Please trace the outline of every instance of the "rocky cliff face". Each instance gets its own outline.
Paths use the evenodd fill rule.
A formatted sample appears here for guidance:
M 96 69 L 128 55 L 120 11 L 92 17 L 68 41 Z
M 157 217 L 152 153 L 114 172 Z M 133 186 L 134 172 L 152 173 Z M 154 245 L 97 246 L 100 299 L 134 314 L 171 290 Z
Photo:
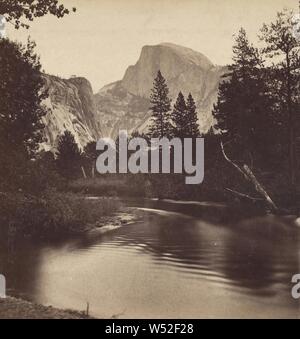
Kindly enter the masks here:
M 117 132 L 121 127 L 130 131 L 134 130 L 145 131 L 150 115 L 148 110 L 150 93 L 154 79 L 159 69 L 167 81 L 170 92 L 170 97 L 175 101 L 180 90 L 186 95 L 191 92 L 197 104 L 200 127 L 203 132 L 207 132 L 213 124 L 212 110 L 217 98 L 218 89 L 222 76 L 226 71 L 225 67 L 217 66 L 213 65 L 208 58 L 200 53 L 184 47 L 167 43 L 159 45 L 143 47 L 139 60 L 135 65 L 128 68 L 122 80 L 104 87 L 96 94 L 97 116 L 97 120 L 102 122 L 103 132 L 106 136 L 115 136 Z
M 55 148 L 58 136 L 67 130 L 71 131 L 75 137 L 76 141 L 80 147 L 84 147 L 89 141 L 95 140 L 101 136 L 101 129 L 95 118 L 96 107 L 93 93 L 91 85 L 85 78 L 73 78 L 68 80 L 48 75 L 44 75 L 46 84 L 49 94 L 49 98 L 44 103 L 49 110 L 49 112 L 44 119 L 45 129 L 45 136 L 47 141 L 43 146 L 46 150 Z
M 202 54 L 187 48 L 171 44 L 159 44 L 161 45 L 143 47 L 140 57 L 137 63 L 127 69 L 122 80 L 108 85 L 101 89 L 97 94 L 93 94 L 90 83 L 85 78 L 73 78 L 67 80 L 45 74 L 46 85 L 49 91 L 49 97 L 45 102 L 50 111 L 44 120 L 46 126 L 45 133 L 48 141 L 43 147 L 47 149 L 55 148 L 57 141 L 57 137 L 67 129 L 73 133 L 78 144 L 82 147 L 91 140 L 96 140 L 100 137 L 115 137 L 120 129 L 126 129 L 129 133 L 136 130 L 146 132 L 151 114 L 149 110 L 150 103 L 149 99 L 152 85 L 159 69 L 166 79 L 170 90 L 170 96 L 174 103 L 180 90 L 187 96 L 190 91 L 196 100 L 201 130 L 206 133 L 213 124 L 212 109 L 217 97 L 218 87 L 226 68 L 214 65 Z
M 147 98 L 131 93 L 123 87 L 122 82 L 120 81 L 106 86 L 95 96 L 95 100 L 97 107 L 97 111 L 96 118 L 99 123 L 101 123 L 103 135 L 107 137 L 114 137 L 118 134 L 119 130 L 126 130 L 130 133 L 136 130 L 145 130 L 147 122 L 150 117 L 150 112 L 148 112 L 150 104 Z

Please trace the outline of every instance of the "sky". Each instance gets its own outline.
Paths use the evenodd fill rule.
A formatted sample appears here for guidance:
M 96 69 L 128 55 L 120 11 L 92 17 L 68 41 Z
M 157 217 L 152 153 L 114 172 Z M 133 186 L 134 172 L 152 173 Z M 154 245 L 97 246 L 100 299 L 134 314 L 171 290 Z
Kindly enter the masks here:
M 67 78 L 73 75 L 85 77 L 90 80 L 95 92 L 107 84 L 122 79 L 127 67 L 136 63 L 144 45 L 153 45 L 165 42 L 170 42 L 191 48 L 204 54 L 215 64 L 224 65 L 231 61 L 234 36 L 241 26 L 245 28 L 250 38 L 255 44 L 258 40 L 257 35 L 263 23 L 271 22 L 275 18 L 276 12 L 286 8 L 290 8 L 298 11 L 298 0 L 123 0 L 59 0 L 67 7 L 71 8 L 75 6 L 78 11 L 60 19 L 48 15 L 33 22 L 29 30 L 23 29 L 15 30 L 12 25 L 7 25 L 7 34 L 9 38 L 24 42 L 30 36 L 37 44 L 36 52 L 40 55 L 43 68 L 47 73 Z

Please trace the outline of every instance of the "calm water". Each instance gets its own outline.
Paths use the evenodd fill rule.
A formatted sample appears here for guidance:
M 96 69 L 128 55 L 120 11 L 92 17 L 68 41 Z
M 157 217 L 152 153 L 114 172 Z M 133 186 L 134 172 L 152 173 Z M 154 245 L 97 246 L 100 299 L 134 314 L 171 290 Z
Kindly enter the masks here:
M 141 221 L 135 224 L 127 225 L 104 234 L 93 234 L 54 245 L 37 245 L 23 244 L 14 251 L 9 253 L 4 245 L 0 250 L 0 272 L 7 276 L 9 293 L 40 303 L 57 307 L 84 310 L 89 301 L 91 314 L 98 317 L 141 318 L 159 318 L 256 317 L 300 317 L 299 303 L 291 298 L 291 277 L 300 271 L 299 261 L 300 251 L 299 230 L 290 230 L 281 220 L 270 217 L 254 218 L 250 221 L 239 221 L 230 225 L 227 221 L 233 219 L 232 212 L 222 205 L 145 201 L 136 202 L 132 201 L 128 205 L 139 209 Z

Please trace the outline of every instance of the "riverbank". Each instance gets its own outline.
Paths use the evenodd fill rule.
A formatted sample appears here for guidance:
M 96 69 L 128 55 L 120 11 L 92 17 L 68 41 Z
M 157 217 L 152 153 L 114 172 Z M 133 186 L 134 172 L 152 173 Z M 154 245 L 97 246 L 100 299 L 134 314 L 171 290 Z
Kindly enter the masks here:
M 137 212 L 137 210 L 133 211 L 132 209 L 126 208 L 121 208 L 118 213 L 113 214 L 113 215 L 101 217 L 96 223 L 91 224 L 87 224 L 84 231 L 90 234 L 101 233 L 105 233 L 111 230 L 124 226 L 137 222 L 140 220 L 140 213 Z
M 300 216 L 300 191 L 297 187 L 295 192 L 288 184 L 288 177 L 285 172 L 274 174 L 271 172 L 262 172 L 257 169 L 255 172 L 255 176 L 274 203 L 276 208 L 271 208 L 262 192 L 257 192 L 255 188 L 244 179 L 242 175 L 237 176 L 234 168 L 226 162 L 221 154 L 222 161 L 218 167 L 214 162 L 210 164 L 208 161 L 204 182 L 200 185 L 185 185 L 185 175 L 175 174 L 138 174 L 134 175 L 128 174 L 108 174 L 94 178 L 84 179 L 78 179 L 69 183 L 68 188 L 69 192 L 102 197 L 119 197 L 120 199 L 135 198 L 139 199 L 151 198 L 168 199 L 182 201 L 195 201 L 200 203 L 210 201 L 217 203 L 229 205 L 237 209 L 247 209 L 253 211 L 254 215 L 258 213 L 266 215 L 272 212 L 277 215 L 287 216 L 288 215 Z M 219 172 L 219 167 L 223 169 L 222 173 Z
M 2 238 L 7 238 L 13 240 L 17 238 L 52 239 L 60 238 L 84 232 L 102 219 L 119 212 L 122 206 L 120 200 L 116 197 L 102 197 L 101 199 L 89 200 L 84 195 L 65 192 L 60 192 L 53 189 L 50 189 L 37 196 L 34 196 L 23 193 L 4 193 L 0 194 L 0 214 L 1 234 Z
M 81 312 L 70 310 L 62 310 L 49 306 L 45 306 L 18 299 L 12 297 L 8 297 L 4 299 L 0 299 L 0 319 L 93 319 L 83 312 Z
M 65 308 L 86 311 L 86 301 L 90 301 L 90 312 L 95 318 L 104 319 L 133 318 L 140 317 L 151 318 L 158 314 L 168 317 L 174 316 L 183 318 L 194 317 L 265 317 L 296 318 L 298 309 L 297 301 L 293 300 L 290 293 L 291 286 L 290 282 L 298 263 L 299 233 L 292 228 L 284 231 L 286 223 L 279 216 L 265 216 L 252 218 L 232 224 L 232 211 L 222 206 L 211 203 L 194 203 L 136 199 L 122 202 L 124 206 L 128 206 L 130 213 L 140 215 L 142 219 L 128 226 L 120 227 L 111 220 L 113 231 L 102 236 L 106 226 L 81 236 L 68 238 L 52 243 L 42 243 L 32 242 L 16 248 L 14 254 L 0 246 L 0 267 L 10 269 L 1 273 L 6 275 L 10 291 L 14 291 L 16 296 L 26 296 L 32 300 Z M 189 307 L 181 307 L 184 299 Z M 231 307 L 221 308 L 220 303 Z M 88 201 L 99 199 L 86 197 Z M 177 290 L 176 295 L 169 290 Z M 255 312 L 259 307 L 260 313 Z

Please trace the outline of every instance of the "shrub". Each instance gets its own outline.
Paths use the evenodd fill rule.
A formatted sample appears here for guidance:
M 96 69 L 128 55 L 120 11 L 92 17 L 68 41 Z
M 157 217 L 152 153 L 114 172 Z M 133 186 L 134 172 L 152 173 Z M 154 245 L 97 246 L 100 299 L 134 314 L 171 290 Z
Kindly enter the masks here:
M 125 175 L 119 174 L 114 175 L 108 174 L 101 177 L 97 177 L 93 179 L 81 179 L 74 181 L 70 183 L 69 188 L 72 192 L 77 193 L 91 194 L 99 196 L 108 196 L 112 197 L 117 196 L 145 196 L 145 190 L 144 186 L 145 182 L 143 175 L 133 175 L 129 174 Z

